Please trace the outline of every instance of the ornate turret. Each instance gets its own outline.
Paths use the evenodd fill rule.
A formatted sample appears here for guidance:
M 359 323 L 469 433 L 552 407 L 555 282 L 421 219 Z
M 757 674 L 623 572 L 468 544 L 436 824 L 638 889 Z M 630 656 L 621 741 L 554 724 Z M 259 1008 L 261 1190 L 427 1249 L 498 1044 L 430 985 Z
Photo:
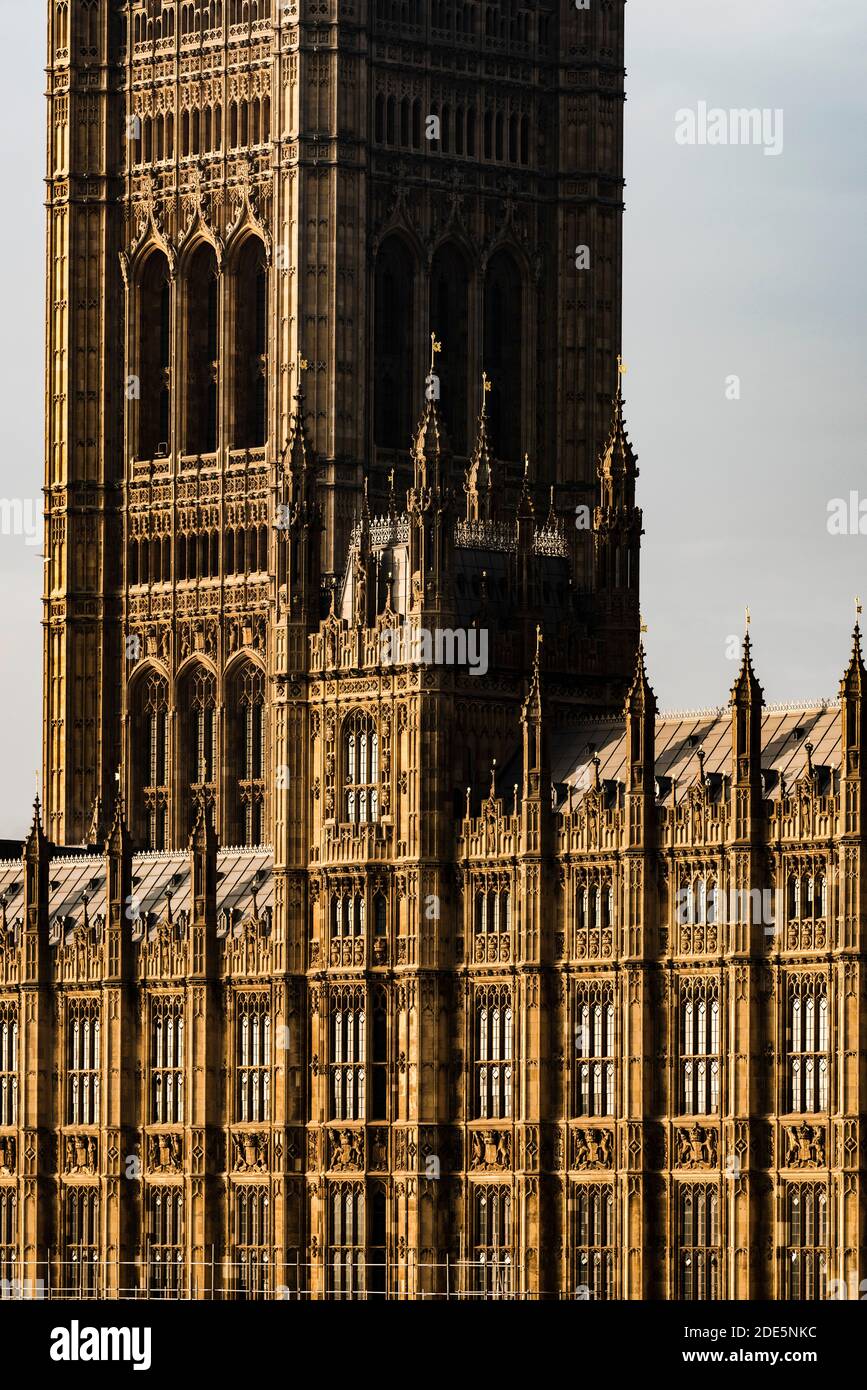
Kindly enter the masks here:
M 48 924 L 51 845 L 43 833 L 39 796 L 35 798 L 31 828 L 23 848 L 24 872 L 24 898 L 25 972 L 24 983 L 42 982 L 48 979 Z
M 425 406 L 413 440 L 414 481 L 407 500 L 407 508 L 410 518 L 410 571 L 412 579 L 411 611 L 441 614 L 450 609 L 453 577 L 453 493 L 450 485 L 452 460 L 450 444 L 438 406 L 439 380 L 433 369 L 442 346 L 431 334 L 431 366 L 427 382 Z
M 526 853 L 541 853 L 549 843 L 552 819 L 551 775 L 546 723 L 543 717 L 541 689 L 541 656 L 543 639 L 540 627 L 536 629 L 536 644 L 527 696 L 523 703 L 521 713 L 523 765 L 522 807 L 523 813 L 522 836 L 522 850 Z
M 492 520 L 495 512 L 493 480 L 493 463 L 488 433 L 487 398 L 492 385 L 484 372 L 482 378 L 482 397 L 476 441 L 466 472 L 464 487 L 467 499 L 466 518 L 469 522 Z
M 366 628 L 374 623 L 376 615 L 376 571 L 375 562 L 371 549 L 371 519 L 369 506 L 368 479 L 364 478 L 362 505 L 357 544 L 353 547 L 350 559 L 352 570 L 352 623 L 354 627 Z
M 865 806 L 864 801 L 865 750 L 867 746 L 867 672 L 862 655 L 860 621 L 861 610 L 859 601 L 849 664 L 840 684 L 842 731 L 842 753 L 841 762 L 843 829 L 845 834 L 860 836 L 863 832 Z
M 124 805 L 121 793 L 118 788 L 111 828 L 105 842 L 106 874 L 106 900 L 108 912 L 107 931 L 107 976 L 112 979 L 128 978 L 132 970 L 131 902 L 132 898 L 132 841 L 125 819 Z
M 763 692 L 753 669 L 749 631 L 750 616 L 747 610 L 747 628 L 744 639 L 742 661 L 739 673 L 731 692 L 732 730 L 732 769 L 733 832 L 735 840 L 752 840 L 759 837 L 762 827 L 762 712 L 764 705 Z
M 216 875 L 217 841 L 212 818 L 204 798 L 200 798 L 190 839 L 191 873 L 191 895 L 194 923 L 204 924 L 216 921 Z
M 278 587 L 284 607 L 281 615 L 290 622 L 301 624 L 306 632 L 319 622 L 321 513 L 316 494 L 316 473 L 315 458 L 306 432 L 304 402 L 300 375 L 306 363 L 299 361 L 299 378 L 278 490 L 277 526 L 278 546 Z
M 651 833 L 655 807 L 655 725 L 657 710 L 656 697 L 647 677 L 644 646 L 641 642 L 637 650 L 635 672 L 625 702 L 626 748 L 627 752 L 626 791 L 628 842 L 629 847 L 644 847 Z
M 594 513 L 594 581 L 601 625 L 607 630 L 611 642 L 609 666 L 623 669 L 624 681 L 628 680 L 638 640 L 639 615 L 640 541 L 642 533 L 642 513 L 635 503 L 635 483 L 638 476 L 636 457 L 626 431 L 623 412 L 622 375 L 625 369 L 618 356 L 618 384 L 613 403 L 612 422 L 606 446 L 598 461 L 599 501 Z

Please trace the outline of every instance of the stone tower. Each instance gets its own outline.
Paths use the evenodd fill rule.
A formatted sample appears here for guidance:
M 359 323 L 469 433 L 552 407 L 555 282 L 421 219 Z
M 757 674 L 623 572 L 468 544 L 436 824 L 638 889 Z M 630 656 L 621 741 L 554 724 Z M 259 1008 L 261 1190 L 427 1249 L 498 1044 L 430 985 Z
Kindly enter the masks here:
M 321 516 L 321 570 L 327 588 L 342 572 L 366 477 L 373 511 L 382 510 L 392 469 L 399 488 L 412 484 L 411 439 L 434 331 L 444 348 L 435 386 L 459 471 L 471 453 L 484 370 L 489 378 L 488 428 L 506 496 L 516 500 L 525 452 L 539 496 L 553 487 L 561 515 L 595 499 L 596 459 L 604 440 L 620 327 L 624 0 L 606 0 L 585 12 L 556 3 L 303 0 L 60 0 L 49 5 L 49 69 L 45 652 L 45 816 L 54 843 L 100 838 L 121 764 L 135 838 L 144 845 L 186 844 L 199 796 L 212 805 L 222 842 L 261 838 L 273 812 L 264 756 L 254 748 L 270 699 L 265 677 L 274 615 L 276 550 L 269 507 L 280 486 L 301 362 Z M 592 583 L 592 538 L 581 530 L 574 541 L 578 582 Z M 227 750 L 244 743 L 246 763 L 229 774 Z

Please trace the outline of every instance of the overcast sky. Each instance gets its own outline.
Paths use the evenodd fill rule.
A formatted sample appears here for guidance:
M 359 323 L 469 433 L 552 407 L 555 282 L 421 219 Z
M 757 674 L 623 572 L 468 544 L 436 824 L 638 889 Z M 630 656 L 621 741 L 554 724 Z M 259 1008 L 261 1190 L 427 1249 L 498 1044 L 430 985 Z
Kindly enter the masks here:
M 860 0 L 632 0 L 628 6 L 624 342 L 628 426 L 640 460 L 640 501 L 644 508 L 643 596 L 651 676 L 663 709 L 725 704 L 735 672 L 727 641 L 742 634 L 745 604 L 751 605 L 756 667 L 768 701 L 791 701 L 834 695 L 848 655 L 855 593 L 867 594 L 867 536 L 828 534 L 828 502 L 855 492 L 867 502 L 865 465 L 867 275 L 864 268 L 867 215 L 867 4 Z M 0 226 L 0 429 L 0 496 L 40 505 L 43 441 L 43 5 L 33 0 L 0 0 L 6 52 L 16 54 L 0 85 L 0 163 L 7 200 Z M 24 834 L 41 756 L 41 546 L 0 534 L 0 728 L 3 737 L 0 837 Z M 782 152 L 768 157 L 761 146 L 678 144 L 677 112 L 697 111 L 706 108 L 783 111 Z

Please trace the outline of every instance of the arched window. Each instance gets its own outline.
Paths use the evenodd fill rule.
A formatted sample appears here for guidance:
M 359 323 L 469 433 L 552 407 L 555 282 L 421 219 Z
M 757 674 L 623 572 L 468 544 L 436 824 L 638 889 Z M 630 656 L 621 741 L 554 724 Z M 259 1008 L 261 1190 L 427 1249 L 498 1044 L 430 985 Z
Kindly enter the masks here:
M 504 250 L 497 253 L 488 264 L 485 280 L 485 331 L 484 366 L 493 383 L 488 403 L 493 446 L 499 458 L 517 462 L 521 457 L 522 388 L 522 293 L 520 273 L 511 255 Z
M 615 1004 L 614 984 L 609 981 L 590 981 L 577 984 L 574 1005 L 574 1045 L 572 1114 L 577 1117 L 614 1115 L 614 1110 Z
M 430 284 L 430 326 L 444 346 L 436 367 L 440 377 L 441 409 L 449 428 L 456 453 L 465 454 L 467 450 L 468 345 L 468 296 L 469 278 L 465 259 L 453 244 L 446 244 L 438 249 L 432 261 Z
M 572 1201 L 573 1217 L 574 1284 L 577 1289 L 588 1290 L 590 1299 L 611 1299 L 614 1295 L 615 1229 L 613 1188 L 607 1184 L 583 1183 L 575 1184 Z
M 216 685 L 214 675 L 202 666 L 196 666 L 184 676 L 180 695 L 182 730 L 182 789 L 184 814 L 181 821 L 188 834 L 192 829 L 200 799 L 212 810 L 215 803 L 217 776 Z
M 787 1298 L 791 1300 L 823 1300 L 827 1298 L 828 1256 L 828 1225 L 827 1194 L 821 1184 L 799 1183 L 788 1187 L 786 1207 L 786 1242 L 783 1261 Z
M 376 444 L 384 448 L 408 449 L 411 441 L 412 419 L 412 385 L 413 265 L 408 250 L 398 238 L 392 236 L 384 242 L 377 257 L 375 276 L 375 312 L 373 377 L 374 383 L 374 434 Z
M 10 1000 L 0 1001 L 0 1126 L 15 1126 L 18 1122 L 19 1050 L 19 1016 L 17 1003 Z
M 363 1120 L 366 1115 L 365 1093 L 366 1089 L 366 1017 L 363 989 L 353 986 L 335 991 L 331 997 L 330 1018 L 329 1074 L 331 1106 L 331 1118 L 342 1120 Z
M 512 1259 L 512 1198 L 510 1190 L 505 1186 L 485 1184 L 477 1187 L 474 1197 L 473 1228 L 473 1256 L 472 1277 L 476 1293 L 490 1297 L 508 1297 L 513 1286 Z
M 236 1053 L 235 1121 L 241 1123 L 269 1121 L 271 1116 L 271 1013 L 269 996 L 263 992 L 240 995 L 237 1002 L 236 1025 Z
M 720 1016 L 718 982 L 712 979 L 700 978 L 683 982 L 680 1007 L 680 1112 L 686 1115 L 719 1113 L 720 1095 Z
M 187 273 L 185 289 L 186 317 L 185 347 L 187 396 L 185 450 L 188 455 L 209 454 L 215 452 L 217 445 L 217 390 L 219 346 L 218 279 L 215 252 L 209 244 L 202 244 L 194 254 Z
M 475 1003 L 475 1062 L 476 1082 L 474 1119 L 511 1118 L 513 1114 L 513 1016 L 509 986 L 494 986 L 478 990 Z
M 136 679 L 131 698 L 131 759 L 133 770 L 131 821 L 135 838 L 147 849 L 162 850 L 168 848 L 169 767 L 168 724 L 168 687 L 165 679 L 154 671 Z
M 791 1113 L 809 1113 L 825 1111 L 828 1105 L 829 1089 L 829 1055 L 828 988 L 826 978 L 809 975 L 792 975 L 788 982 L 787 1023 L 787 1052 L 788 1108 Z
M 344 728 L 342 745 L 343 765 L 343 820 L 356 824 L 370 823 L 378 821 L 379 785 L 379 755 L 378 736 L 373 719 L 358 710 L 347 718 Z
M 70 1295 L 80 1298 L 98 1298 L 100 1238 L 99 1213 L 99 1188 L 77 1184 L 68 1186 L 65 1195 L 64 1245 L 64 1285 Z
M 226 829 L 231 842 L 251 846 L 260 844 L 264 841 L 263 828 L 265 788 L 265 753 L 266 741 L 264 675 L 259 667 L 248 661 L 237 671 L 230 683 L 227 704 L 229 748 L 229 778 L 232 801 L 230 810 L 231 822 Z
M 170 384 L 171 286 L 167 261 L 161 253 L 153 252 L 147 260 L 141 277 L 139 293 L 138 354 L 139 391 L 137 456 L 141 458 L 152 458 L 170 450 Z
M 245 243 L 239 256 L 233 278 L 234 300 L 234 448 L 261 448 L 266 443 L 267 392 L 267 274 L 264 249 L 260 241 L 251 237 Z
M 98 1000 L 76 996 L 70 1001 L 67 1022 L 67 1107 L 66 1122 L 72 1126 L 99 1125 L 101 1117 L 101 1105 L 100 1006 Z
M 686 1184 L 681 1190 L 678 1215 L 679 1237 L 679 1281 L 678 1294 L 681 1299 L 701 1301 L 717 1299 L 720 1293 L 719 1195 L 711 1184 Z

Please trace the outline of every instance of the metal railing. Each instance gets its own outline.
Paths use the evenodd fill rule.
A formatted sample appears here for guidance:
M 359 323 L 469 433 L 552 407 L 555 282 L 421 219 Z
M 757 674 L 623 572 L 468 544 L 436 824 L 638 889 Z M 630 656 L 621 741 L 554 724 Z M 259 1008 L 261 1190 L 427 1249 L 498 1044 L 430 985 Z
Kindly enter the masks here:
M 151 1257 L 132 1262 L 102 1261 L 96 1258 L 32 1263 L 5 1260 L 0 1279 L 0 1300 L 92 1301 L 113 1300 L 236 1301 L 459 1300 L 533 1301 L 541 1296 L 582 1300 L 593 1296 L 587 1289 L 545 1295 L 521 1287 L 520 1272 L 509 1259 L 367 1262 L 353 1259 L 350 1279 L 343 1251 L 336 1268 L 327 1259 L 313 1264 L 299 1258 L 276 1263 L 266 1250 L 249 1252 L 243 1261 L 209 1260 L 194 1262 Z

